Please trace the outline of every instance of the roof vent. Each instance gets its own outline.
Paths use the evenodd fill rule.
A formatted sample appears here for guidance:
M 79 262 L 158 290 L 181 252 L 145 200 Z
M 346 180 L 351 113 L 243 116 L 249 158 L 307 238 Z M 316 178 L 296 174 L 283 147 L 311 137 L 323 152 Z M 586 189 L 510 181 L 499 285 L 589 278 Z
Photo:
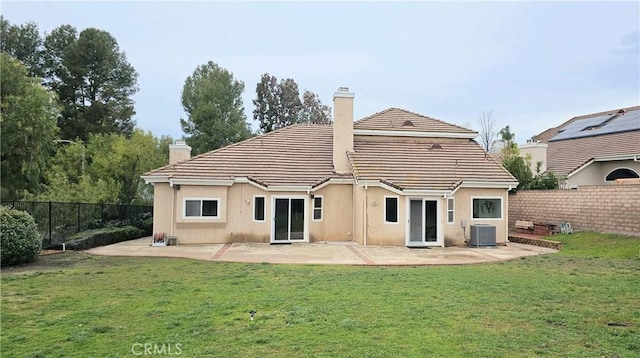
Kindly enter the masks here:
M 442 146 L 440 144 L 436 143 L 434 144 L 432 144 L 430 148 L 431 149 L 442 149 Z
M 405 120 L 402 125 L 404 127 L 414 127 L 414 126 L 413 122 L 409 120 Z

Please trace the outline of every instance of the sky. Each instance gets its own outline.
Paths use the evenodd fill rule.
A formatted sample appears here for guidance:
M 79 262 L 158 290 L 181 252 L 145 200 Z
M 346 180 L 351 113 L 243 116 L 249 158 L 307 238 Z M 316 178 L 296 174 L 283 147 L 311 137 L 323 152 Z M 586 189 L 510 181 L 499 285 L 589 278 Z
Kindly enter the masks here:
M 210 1 L 32 2 L 2 1 L 0 12 L 12 24 L 34 21 L 44 34 L 63 24 L 73 25 L 80 31 L 91 26 L 111 33 L 139 75 L 139 92 L 134 96 L 137 126 L 156 135 L 171 135 L 175 140 L 183 136 L 179 120 L 186 117 L 180 102 L 181 91 L 187 77 L 200 65 L 212 61 L 232 72 L 235 78 L 245 83 L 243 101 L 248 121 L 256 131 L 258 127 L 252 115 L 256 86 L 263 73 L 296 80 L 302 92 L 305 88 L 317 93 L 324 104 L 332 105 L 333 93 L 343 85 L 355 93 L 355 120 L 392 107 L 401 108 L 480 131 L 479 120 L 483 112 L 491 111 L 496 119 L 496 130 L 508 125 L 520 143 L 575 116 L 640 104 L 640 1 L 620 2 L 415 2 L 214 2 Z

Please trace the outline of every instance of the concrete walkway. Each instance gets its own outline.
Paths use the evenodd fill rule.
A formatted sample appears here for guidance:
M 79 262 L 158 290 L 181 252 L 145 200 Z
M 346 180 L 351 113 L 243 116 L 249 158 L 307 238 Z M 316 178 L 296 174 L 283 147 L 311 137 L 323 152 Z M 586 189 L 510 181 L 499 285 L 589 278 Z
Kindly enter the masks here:
M 422 249 L 411 249 L 404 247 L 363 246 L 352 242 L 330 243 L 299 243 L 288 245 L 274 245 L 255 243 L 214 244 L 198 245 L 182 245 L 162 247 L 150 247 L 151 238 L 149 237 L 86 250 L 86 252 L 97 255 L 118 256 L 175 257 L 212 261 L 287 264 L 333 264 L 356 265 L 459 265 L 505 261 L 527 256 L 531 256 L 558 252 L 553 249 L 529 245 L 511 243 L 507 246 L 487 248 L 454 247 Z

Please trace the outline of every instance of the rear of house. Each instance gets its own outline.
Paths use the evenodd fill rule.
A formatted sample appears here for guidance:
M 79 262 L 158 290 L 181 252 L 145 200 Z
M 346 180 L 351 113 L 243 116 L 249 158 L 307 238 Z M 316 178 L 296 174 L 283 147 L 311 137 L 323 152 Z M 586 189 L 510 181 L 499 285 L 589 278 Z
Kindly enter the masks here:
M 497 244 L 507 241 L 507 192 L 518 182 L 473 140 L 477 133 L 439 120 L 392 107 L 353 123 L 354 94 L 342 87 L 334 95 L 334 125 L 294 125 L 191 158 L 189 147 L 182 142 L 172 145 L 169 165 L 144 174 L 143 178 L 154 187 L 154 231 L 176 236 L 180 244 L 245 242 L 280 243 L 303 242 L 354 241 L 364 245 L 429 246 L 462 245 L 472 225 L 485 224 L 495 226 Z

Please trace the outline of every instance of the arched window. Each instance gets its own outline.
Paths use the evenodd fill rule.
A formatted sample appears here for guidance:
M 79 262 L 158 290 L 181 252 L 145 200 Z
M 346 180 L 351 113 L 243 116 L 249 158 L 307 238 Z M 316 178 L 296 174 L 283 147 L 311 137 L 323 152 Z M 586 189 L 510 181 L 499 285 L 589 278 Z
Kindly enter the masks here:
M 617 168 L 609 173 L 604 180 L 609 181 L 615 181 L 616 179 L 631 178 L 640 178 L 639 174 L 633 170 L 628 168 Z

